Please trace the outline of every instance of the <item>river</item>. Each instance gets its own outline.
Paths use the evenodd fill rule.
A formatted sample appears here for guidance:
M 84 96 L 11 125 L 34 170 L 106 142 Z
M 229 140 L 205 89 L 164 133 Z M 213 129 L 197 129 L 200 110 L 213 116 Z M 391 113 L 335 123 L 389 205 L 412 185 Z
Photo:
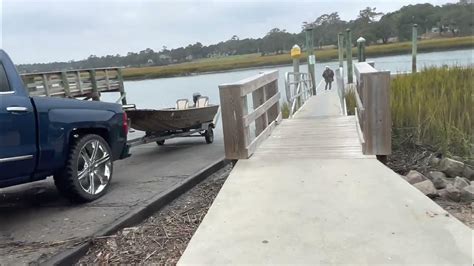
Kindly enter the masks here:
M 277 69 L 280 75 L 279 84 L 279 89 L 282 93 L 284 99 L 284 73 L 292 70 L 292 66 L 280 66 L 278 67 L 264 67 L 256 69 L 239 70 L 228 72 L 204 74 L 182 77 L 165 78 L 135 81 L 126 81 L 125 86 L 128 102 L 136 104 L 137 108 L 143 108 L 156 109 L 170 107 L 174 106 L 177 99 L 186 98 L 192 100 L 192 93 L 199 92 L 203 95 L 209 96 L 211 103 L 219 104 L 218 84 L 229 83 L 257 74 L 261 71 L 265 71 Z M 474 65 L 474 49 L 469 49 L 465 50 L 460 50 L 440 52 L 422 53 L 418 54 L 417 61 L 417 65 L 418 69 L 431 66 L 453 65 L 462 66 L 470 66 Z M 402 55 L 368 58 L 367 61 L 374 61 L 376 69 L 385 70 L 389 70 L 393 72 L 403 72 L 410 71 L 411 67 L 411 54 Z M 330 61 L 332 62 L 317 63 L 315 67 L 317 82 L 321 79 L 322 73 L 326 65 L 334 69 L 338 67 L 338 61 Z M 111 95 L 104 94 L 103 100 L 108 101 L 113 101 L 118 98 L 118 95 Z M 306 64 L 301 67 L 301 71 L 307 71 Z

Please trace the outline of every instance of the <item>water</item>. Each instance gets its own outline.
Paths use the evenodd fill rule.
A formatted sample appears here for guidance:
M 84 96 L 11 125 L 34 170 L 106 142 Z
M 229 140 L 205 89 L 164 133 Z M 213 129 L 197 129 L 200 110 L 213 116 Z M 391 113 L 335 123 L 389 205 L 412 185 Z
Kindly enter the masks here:
M 128 103 L 136 104 L 138 108 L 160 109 L 174 106 L 177 99 L 187 98 L 192 102 L 192 93 L 197 92 L 210 98 L 210 103 L 219 104 L 219 99 L 218 84 L 231 83 L 257 74 L 261 71 L 275 70 L 279 70 L 279 89 L 282 94 L 282 98 L 285 98 L 284 81 L 284 72 L 292 72 L 292 66 L 283 66 L 281 67 L 264 67 L 256 69 L 244 70 L 239 70 L 230 72 L 206 74 L 192 76 L 154 79 L 150 80 L 130 81 L 125 82 Z M 473 66 L 473 61 L 474 49 L 461 50 L 442 52 L 436 52 L 419 54 L 417 58 L 417 65 L 418 69 L 430 66 L 454 65 L 463 66 Z M 389 70 L 393 72 L 405 72 L 411 70 L 411 54 L 402 55 L 373 58 L 368 58 L 367 61 L 374 61 L 376 69 L 385 70 Z M 338 61 L 330 61 L 332 62 L 317 63 L 315 69 L 316 73 L 317 83 L 321 80 L 321 76 L 325 66 L 327 65 L 333 69 L 338 67 Z M 103 94 L 103 100 L 108 101 L 115 101 L 119 95 Z M 301 71 L 307 71 L 307 66 L 302 64 Z
M 191 103 L 193 92 L 199 92 L 204 96 L 208 96 L 211 104 L 219 104 L 219 97 L 218 84 L 232 83 L 257 74 L 262 71 L 279 70 L 279 90 L 282 96 L 282 100 L 286 98 L 284 82 L 284 76 L 285 72 L 293 72 L 292 66 L 282 66 L 280 67 L 265 67 L 246 70 L 238 70 L 230 72 L 217 73 L 189 76 L 136 81 L 128 81 L 124 83 L 127 96 L 128 104 L 136 104 L 137 108 L 142 109 L 159 109 L 163 108 L 174 107 L 177 99 L 187 98 Z M 417 58 L 417 65 L 418 69 L 431 66 L 453 65 L 464 66 L 473 66 L 473 59 L 474 49 L 461 50 L 442 52 L 436 52 L 419 54 Z M 406 55 L 402 55 L 373 58 L 368 58 L 367 61 L 374 61 L 376 69 L 383 70 L 389 70 L 393 72 L 406 72 L 411 70 L 411 54 Z M 317 63 L 315 68 L 316 76 L 316 83 L 319 83 L 323 71 L 326 65 L 335 70 L 338 66 L 338 61 L 330 61 L 332 62 Z M 102 95 L 102 100 L 106 101 L 115 102 L 119 95 L 114 93 L 111 93 Z M 222 136 L 221 121 L 219 120 L 215 132 L 216 141 L 221 141 Z M 252 122 L 250 129 L 252 140 L 255 136 L 255 126 Z M 307 65 L 302 65 L 299 69 L 303 72 L 307 72 Z M 138 136 L 143 133 L 138 132 L 133 136 Z M 248 99 L 248 104 L 252 103 L 252 99 Z M 249 106 L 249 112 L 253 108 Z

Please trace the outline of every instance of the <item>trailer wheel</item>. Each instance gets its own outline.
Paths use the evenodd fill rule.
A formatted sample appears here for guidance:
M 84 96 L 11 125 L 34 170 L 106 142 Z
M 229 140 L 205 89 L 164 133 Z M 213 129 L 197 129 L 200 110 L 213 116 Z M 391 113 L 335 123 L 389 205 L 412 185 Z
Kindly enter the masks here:
M 104 195 L 109 187 L 112 179 L 113 167 L 112 155 L 111 150 L 107 142 L 100 136 L 93 134 L 89 134 L 81 137 L 72 144 L 66 163 L 65 167 L 54 176 L 55 185 L 61 194 L 74 202 L 87 202 L 92 201 Z
M 162 141 L 156 141 L 157 145 L 160 146 L 164 145 L 165 144 L 165 140 L 160 140 Z
M 206 130 L 204 134 L 205 138 L 207 144 L 209 144 L 213 143 L 214 139 L 214 135 L 212 126 L 209 126 L 207 130 Z

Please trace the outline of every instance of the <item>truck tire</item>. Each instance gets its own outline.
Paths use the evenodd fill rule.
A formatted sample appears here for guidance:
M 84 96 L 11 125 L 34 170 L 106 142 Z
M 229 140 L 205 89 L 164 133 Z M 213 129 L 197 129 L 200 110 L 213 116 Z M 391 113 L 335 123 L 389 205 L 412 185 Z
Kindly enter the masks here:
M 159 140 L 161 141 L 156 141 L 157 145 L 160 146 L 161 146 L 165 144 L 165 140 Z
M 54 175 L 55 184 L 60 193 L 74 202 L 90 202 L 100 197 L 105 194 L 111 182 L 113 170 L 113 163 L 111 150 L 107 142 L 100 136 L 93 134 L 88 134 L 80 137 L 73 143 L 70 149 L 65 167 L 61 171 Z

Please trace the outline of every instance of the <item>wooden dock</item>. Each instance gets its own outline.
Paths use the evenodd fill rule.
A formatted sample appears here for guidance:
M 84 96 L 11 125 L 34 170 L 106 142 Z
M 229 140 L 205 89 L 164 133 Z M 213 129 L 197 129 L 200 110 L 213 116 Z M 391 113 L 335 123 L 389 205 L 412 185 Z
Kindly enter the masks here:
M 281 264 L 296 265 L 343 265 L 472 265 L 473 258 L 472 231 L 375 158 L 375 154 L 366 154 L 379 148 L 383 155 L 386 147 L 377 136 L 368 135 L 371 131 L 362 130 L 357 116 L 347 117 L 341 112 L 340 99 L 336 91 L 322 92 L 308 100 L 295 115 L 293 119 L 283 120 L 248 159 L 239 160 L 188 245 L 178 264 L 185 265 L 269 265 Z M 373 140 L 376 145 L 364 150 L 364 134 Z M 367 126 L 367 114 L 362 114 L 362 124 Z M 361 101 L 365 106 L 371 103 Z M 367 90 L 363 95 L 368 98 Z

